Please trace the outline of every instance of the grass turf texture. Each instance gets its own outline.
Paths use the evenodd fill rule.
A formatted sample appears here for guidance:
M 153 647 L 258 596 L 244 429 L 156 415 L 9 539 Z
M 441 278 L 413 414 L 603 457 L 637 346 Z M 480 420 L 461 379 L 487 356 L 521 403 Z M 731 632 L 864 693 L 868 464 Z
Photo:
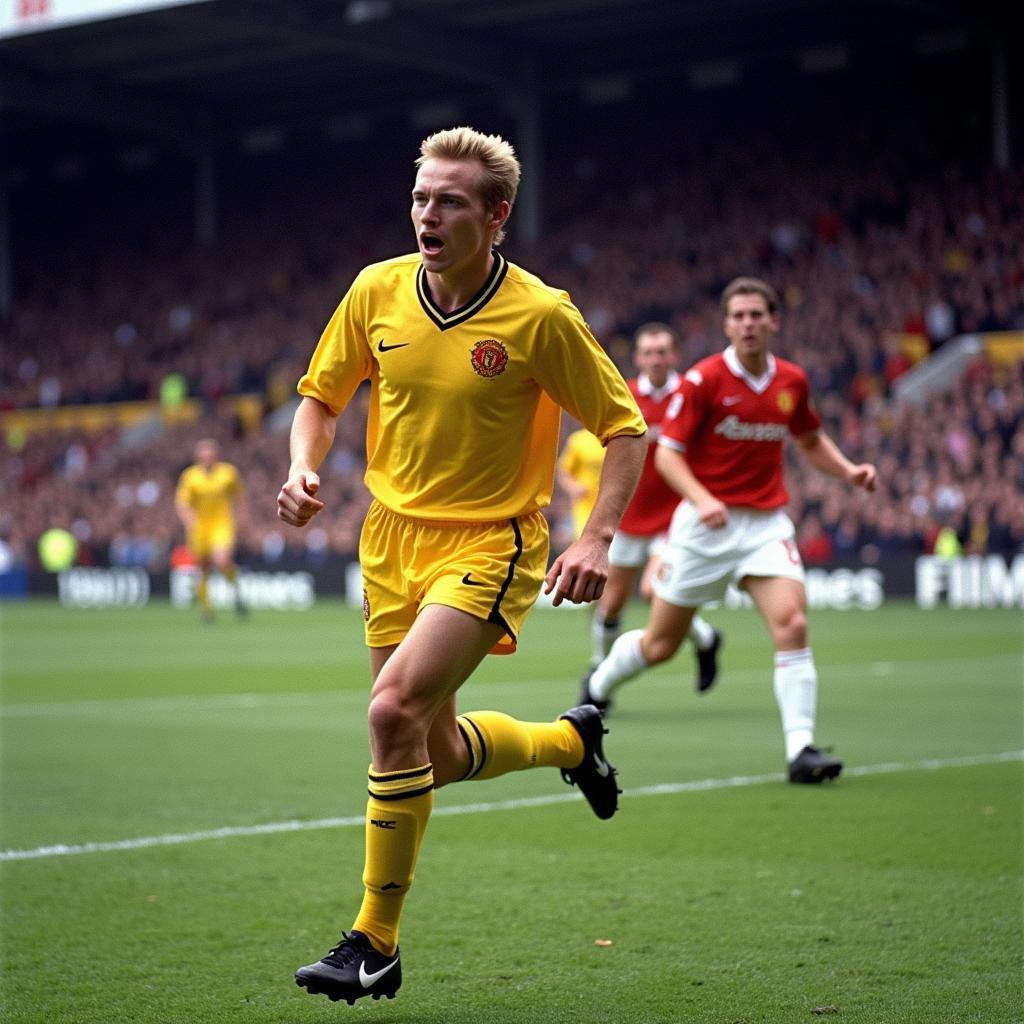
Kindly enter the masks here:
M 1023 1004 L 1021 762 L 983 759 L 1022 748 L 1020 610 L 923 612 L 898 603 L 876 612 L 812 612 L 811 629 L 821 680 L 818 735 L 847 761 L 848 774 L 832 787 L 791 787 L 782 782 L 781 740 L 771 688 L 771 652 L 762 627 L 749 610 L 710 613 L 726 634 L 721 682 L 709 695 L 694 695 L 690 652 L 619 692 L 607 747 L 626 791 L 618 817 L 603 824 L 548 770 L 441 790 L 402 926 L 404 986 L 395 1001 L 349 1006 L 307 996 L 290 981 L 294 967 L 320 957 L 350 923 L 360 896 L 363 829 L 350 825 L 2 862 L 3 1018 L 11 1024 L 314 1022 L 357 1016 L 389 1022 L 697 1022 L 767 1024 L 825 1019 L 872 1024 L 1015 1021 Z M 364 809 L 366 665 L 358 613 L 327 603 L 308 613 L 258 613 L 247 623 L 223 615 L 212 629 L 163 605 L 121 612 L 71 611 L 35 603 L 3 607 L 2 843 L 7 851 L 323 819 L 361 819 Z M 460 708 L 493 707 L 525 718 L 550 719 L 573 702 L 587 647 L 585 614 L 538 610 L 529 621 L 519 655 L 489 659 L 461 694 Z M 449 815 L 460 806 L 511 801 L 520 806 Z

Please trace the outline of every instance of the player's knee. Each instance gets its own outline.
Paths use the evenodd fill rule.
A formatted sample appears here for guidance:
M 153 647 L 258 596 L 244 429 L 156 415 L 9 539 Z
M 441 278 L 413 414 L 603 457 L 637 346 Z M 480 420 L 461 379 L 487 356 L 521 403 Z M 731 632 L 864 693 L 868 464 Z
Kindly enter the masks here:
M 775 630 L 777 645 L 783 649 L 793 650 L 802 648 L 807 646 L 807 618 L 803 609 L 794 609 L 783 618 L 777 625 Z
M 375 694 L 370 702 L 368 712 L 368 723 L 371 734 L 380 742 L 386 744 L 398 744 L 407 742 L 418 729 L 418 718 L 415 708 L 407 701 L 403 700 L 398 692 L 390 688 Z
M 644 658 L 650 666 L 671 659 L 678 650 L 682 640 L 673 636 L 662 634 L 656 635 L 646 635 L 641 642 L 641 647 Z

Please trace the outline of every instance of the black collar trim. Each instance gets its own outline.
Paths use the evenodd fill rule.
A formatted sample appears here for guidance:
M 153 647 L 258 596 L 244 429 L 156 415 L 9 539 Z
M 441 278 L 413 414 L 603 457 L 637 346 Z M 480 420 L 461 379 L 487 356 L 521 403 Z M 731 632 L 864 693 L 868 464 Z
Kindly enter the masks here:
M 435 303 L 430 293 L 426 272 L 422 264 L 418 270 L 416 280 L 417 294 L 421 305 L 427 315 L 438 328 L 443 331 L 463 323 L 468 320 L 487 304 L 497 291 L 507 274 L 508 262 L 498 251 L 492 250 L 494 259 L 490 274 L 477 294 L 465 305 L 449 313 L 442 311 Z

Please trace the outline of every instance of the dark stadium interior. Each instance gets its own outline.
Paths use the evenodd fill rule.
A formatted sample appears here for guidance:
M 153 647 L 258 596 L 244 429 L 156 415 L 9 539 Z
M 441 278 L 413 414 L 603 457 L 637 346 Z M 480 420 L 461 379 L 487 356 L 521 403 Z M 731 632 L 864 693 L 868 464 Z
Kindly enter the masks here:
M 977 360 L 952 390 L 921 407 L 895 402 L 891 384 L 911 365 L 900 339 L 919 337 L 929 353 L 965 332 L 1024 331 L 1024 99 L 1019 14 L 1003 3 L 731 1 L 680 3 L 587 0 L 490 5 L 434 0 L 251 2 L 182 5 L 133 17 L 0 40 L 0 112 L 6 204 L 0 414 L 158 398 L 167 375 L 180 372 L 203 409 L 198 420 L 151 431 L 70 427 L 23 431 L 6 422 L 0 536 L 14 559 L 35 564 L 37 536 L 50 524 L 74 530 L 85 562 L 165 568 L 180 531 L 172 509 L 173 482 L 202 434 L 216 433 L 247 483 L 247 514 L 241 538 L 250 564 L 308 564 L 352 557 L 364 503 L 359 402 L 346 416 L 325 476 L 336 512 L 326 526 L 297 537 L 276 524 L 273 501 L 286 469 L 288 404 L 319 332 L 358 266 L 410 248 L 406 197 L 419 138 L 457 122 L 507 134 L 523 153 L 531 186 L 512 219 L 507 254 L 569 292 L 623 370 L 628 370 L 628 335 L 645 319 L 669 319 L 683 336 L 687 363 L 722 345 L 715 297 L 728 278 L 751 271 L 778 283 L 785 305 L 780 349 L 808 368 L 828 429 L 852 458 L 878 462 L 882 493 L 871 499 L 791 467 L 792 510 L 809 563 L 929 551 L 941 526 L 953 526 L 967 552 L 1024 552 L 1024 375 L 1021 361 Z M 226 396 L 257 395 L 256 416 L 225 414 Z M 565 500 L 559 495 L 550 510 L 556 541 L 564 536 Z
M 510 0 L 495 5 L 469 0 L 223 0 L 211 3 L 188 3 L 133 16 L 70 26 L 57 33 L 26 34 L 3 42 L 5 107 L 37 116 L 56 113 L 70 122 L 106 123 L 119 135 L 133 126 L 143 137 L 163 137 L 190 149 L 204 123 L 220 134 L 279 122 L 318 127 L 327 116 L 356 115 L 376 120 L 405 114 L 410 104 L 514 100 L 517 88 L 530 88 L 547 98 L 603 85 L 606 92 L 617 75 L 636 83 L 678 78 L 682 69 L 707 78 L 715 62 L 741 60 L 745 73 L 763 79 L 799 62 L 823 70 L 843 67 L 835 48 L 847 50 L 850 64 L 904 62 L 915 53 L 930 56 L 1011 41 L 1021 14 L 999 0 L 979 0 L 969 5 L 947 0 L 842 0 L 827 5 L 808 0 Z

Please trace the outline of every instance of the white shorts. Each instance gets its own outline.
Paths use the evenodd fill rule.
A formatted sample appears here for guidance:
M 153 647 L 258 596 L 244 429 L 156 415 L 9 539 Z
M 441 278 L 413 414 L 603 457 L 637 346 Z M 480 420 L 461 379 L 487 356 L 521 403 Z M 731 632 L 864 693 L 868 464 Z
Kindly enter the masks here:
M 615 532 L 608 551 L 609 565 L 626 568 L 640 568 L 645 566 L 651 555 L 659 553 L 665 542 L 665 534 L 660 534 L 643 536 L 627 533 L 620 530 Z
M 730 583 L 738 583 L 745 576 L 782 577 L 804 582 L 804 569 L 795 541 L 794 525 L 782 509 L 764 511 L 729 507 L 727 525 L 721 529 L 710 529 L 701 522 L 692 504 L 684 501 L 676 510 L 661 557 L 661 564 L 653 582 L 653 590 L 656 596 L 678 607 L 697 607 L 705 603 L 722 599 Z

